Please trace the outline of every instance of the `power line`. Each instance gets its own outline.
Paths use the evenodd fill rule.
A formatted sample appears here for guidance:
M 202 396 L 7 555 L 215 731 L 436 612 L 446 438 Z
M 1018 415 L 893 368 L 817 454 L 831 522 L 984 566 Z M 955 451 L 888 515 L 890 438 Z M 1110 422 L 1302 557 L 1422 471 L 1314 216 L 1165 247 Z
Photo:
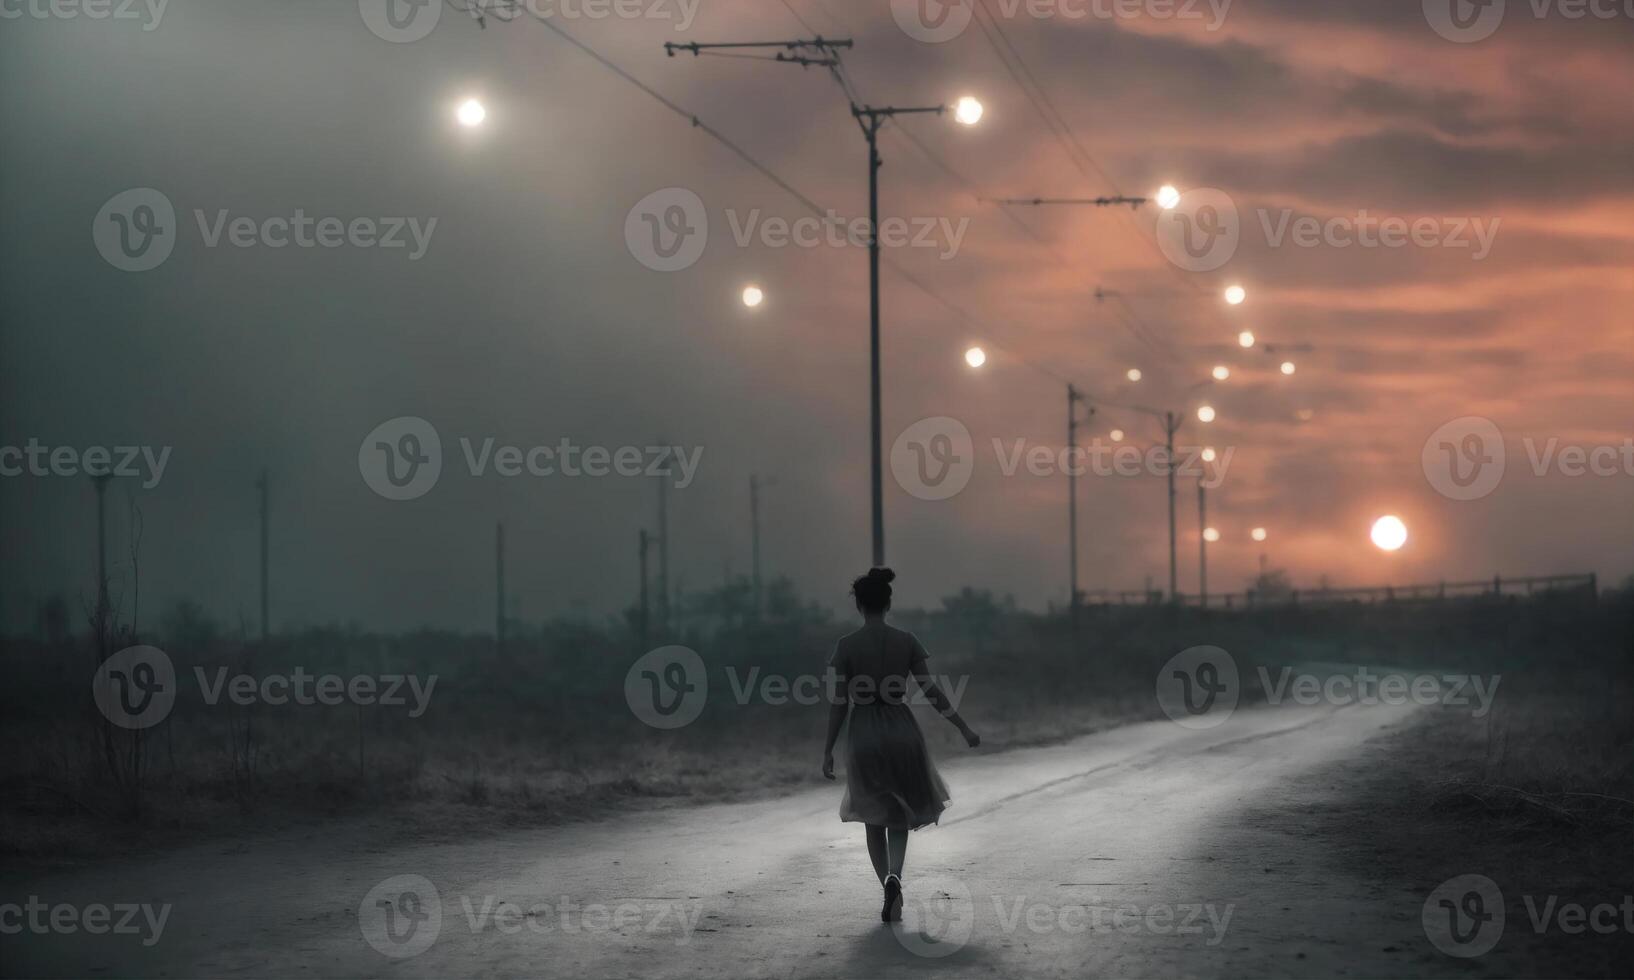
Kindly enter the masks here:
M 831 211 L 818 204 L 729 138 L 649 85 L 643 82 L 587 44 L 528 8 L 528 13 L 541 24 L 616 75 L 714 139 L 794 198 L 813 215 L 824 219 Z M 940 294 L 889 257 L 882 257 L 883 263 L 911 285 L 970 325 L 981 331 L 984 340 L 994 336 L 993 328 L 955 302 Z M 1018 361 L 1056 380 L 1066 382 L 1066 378 L 1047 366 L 1027 358 L 996 342 L 988 341 L 993 346 Z

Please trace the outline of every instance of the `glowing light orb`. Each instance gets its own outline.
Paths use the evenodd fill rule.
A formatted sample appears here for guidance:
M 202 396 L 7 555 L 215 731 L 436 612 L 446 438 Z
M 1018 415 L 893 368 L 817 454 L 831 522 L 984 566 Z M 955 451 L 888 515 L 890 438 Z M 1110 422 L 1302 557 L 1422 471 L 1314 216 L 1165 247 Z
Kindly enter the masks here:
M 1224 295 L 1225 300 L 1228 304 L 1233 306 L 1242 304 L 1246 299 L 1246 289 L 1240 285 L 1233 285 L 1226 288 Z
M 1138 382 L 1142 379 L 1143 375 L 1140 369 L 1136 368 L 1131 368 L 1126 373 L 1127 379 L 1131 382 Z
M 1205 462 L 1214 462 L 1217 458 L 1217 451 L 1212 447 L 1204 447 L 1201 453 L 1201 459 Z
M 1255 336 L 1251 331 L 1245 330 L 1240 332 L 1237 339 L 1239 346 L 1245 349 L 1252 348 L 1256 342 Z
M 1125 436 L 1124 431 L 1120 429 L 1113 429 L 1109 434 L 1109 438 L 1114 442 L 1120 442 L 1124 440 Z
M 1293 375 L 1296 370 L 1296 365 L 1291 361 L 1284 361 L 1280 366 L 1281 373 L 1285 375 Z
M 1262 527 L 1256 527 L 1251 530 L 1250 535 L 1253 540 L 1257 542 L 1262 542 L 1266 540 L 1268 536 L 1267 528 Z
M 1156 201 L 1161 208 L 1165 210 L 1173 209 L 1180 201 L 1181 195 L 1177 188 L 1171 185 L 1163 185 L 1156 194 Z
M 1216 411 L 1212 406 L 1206 405 L 1198 407 L 1196 415 L 1199 421 L 1205 423 L 1209 423 L 1215 420 L 1216 416 Z
M 456 110 L 456 119 L 462 125 L 468 127 L 475 127 L 482 124 L 486 118 L 486 109 L 480 101 L 473 97 L 462 102 Z
M 984 350 L 980 347 L 971 347 L 965 353 L 965 359 L 968 365 L 973 368 L 978 368 L 983 366 L 987 360 L 987 356 Z
M 1408 540 L 1408 530 L 1403 521 L 1395 515 L 1386 515 L 1379 518 L 1373 523 L 1370 534 L 1372 542 L 1383 551 L 1394 552 L 1402 548 Z
M 1202 533 L 1203 539 L 1207 542 L 1212 543 L 1220 541 L 1220 533 L 1216 528 L 1208 527 Z
M 958 123 L 968 126 L 972 126 L 979 122 L 984 113 L 984 108 L 981 102 L 972 96 L 963 96 L 957 100 L 954 110 L 954 117 Z
M 749 308 L 755 308 L 761 305 L 765 299 L 765 295 L 762 289 L 755 285 L 749 285 L 744 288 L 741 295 L 742 304 Z
M 1213 378 L 1217 381 L 1225 381 L 1229 379 L 1231 375 L 1230 369 L 1223 365 L 1218 365 L 1213 368 L 1211 373 Z

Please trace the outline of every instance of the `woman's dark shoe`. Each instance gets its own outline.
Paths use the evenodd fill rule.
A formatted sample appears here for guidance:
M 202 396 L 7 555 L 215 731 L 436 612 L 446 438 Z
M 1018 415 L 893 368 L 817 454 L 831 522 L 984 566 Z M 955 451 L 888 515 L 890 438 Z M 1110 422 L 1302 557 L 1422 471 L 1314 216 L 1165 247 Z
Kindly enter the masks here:
M 902 899 L 900 878 L 896 874 L 891 874 L 886 877 L 884 884 L 884 899 L 881 914 L 882 922 L 901 922 L 901 915 Z

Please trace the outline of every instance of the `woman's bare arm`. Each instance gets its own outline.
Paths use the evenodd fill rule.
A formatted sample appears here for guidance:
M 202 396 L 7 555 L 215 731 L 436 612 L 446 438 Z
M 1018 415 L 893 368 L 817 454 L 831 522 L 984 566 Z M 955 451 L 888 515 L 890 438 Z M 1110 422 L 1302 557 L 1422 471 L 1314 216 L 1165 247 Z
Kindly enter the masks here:
M 974 748 L 980 744 L 980 736 L 969 727 L 950 700 L 928 673 L 923 659 L 916 659 L 913 666 L 913 676 L 926 696 L 939 713 L 957 728 L 964 737 L 970 747 Z

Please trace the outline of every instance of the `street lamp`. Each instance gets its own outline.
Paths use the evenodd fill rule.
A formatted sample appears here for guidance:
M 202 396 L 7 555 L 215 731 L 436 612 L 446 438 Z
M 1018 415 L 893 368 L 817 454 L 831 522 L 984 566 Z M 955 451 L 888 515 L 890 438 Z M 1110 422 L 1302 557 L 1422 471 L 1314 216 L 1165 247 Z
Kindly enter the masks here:
M 1222 382 L 1228 380 L 1231 375 L 1230 369 L 1224 365 L 1218 365 L 1213 368 L 1211 373 L 1214 380 Z
M 765 294 L 759 286 L 751 284 L 742 289 L 741 300 L 744 306 L 752 309 L 760 306 L 765 298 Z
M 1196 414 L 1199 421 L 1203 423 L 1210 423 L 1214 421 L 1216 417 L 1216 411 L 1212 406 L 1205 404 L 1198 407 Z
M 1284 361 L 1280 366 L 1280 370 L 1283 375 L 1293 375 L 1296 370 L 1296 365 L 1291 361 Z
M 1245 349 L 1249 349 L 1253 348 L 1256 342 L 1256 338 L 1252 331 L 1246 330 L 1242 330 L 1239 334 L 1237 339 L 1239 346 Z
M 1224 295 L 1225 301 L 1230 305 L 1234 306 L 1242 304 L 1246 298 L 1246 291 L 1244 287 L 1235 284 L 1226 288 Z
M 1180 192 L 1173 185 L 1163 185 L 1156 194 L 1156 201 L 1163 210 L 1170 210 L 1177 206 L 1181 198 Z
M 984 108 L 981 102 L 972 96 L 959 97 L 954 106 L 954 118 L 959 123 L 968 126 L 973 126 L 981 120 L 984 112 Z
M 1251 539 L 1257 542 L 1263 542 L 1267 539 L 1268 535 L 1267 529 L 1263 527 L 1255 527 L 1250 532 Z
M 456 119 L 463 126 L 470 128 L 477 127 L 485 121 L 487 113 L 483 103 L 475 98 L 468 98 L 459 104 L 456 110 Z
M 1140 369 L 1136 368 L 1130 368 L 1126 373 L 1127 379 L 1131 382 L 1138 382 L 1142 379 L 1143 375 Z
M 965 353 L 965 361 L 972 368 L 981 368 L 986 362 L 987 356 L 982 347 L 974 346 L 968 349 Z

